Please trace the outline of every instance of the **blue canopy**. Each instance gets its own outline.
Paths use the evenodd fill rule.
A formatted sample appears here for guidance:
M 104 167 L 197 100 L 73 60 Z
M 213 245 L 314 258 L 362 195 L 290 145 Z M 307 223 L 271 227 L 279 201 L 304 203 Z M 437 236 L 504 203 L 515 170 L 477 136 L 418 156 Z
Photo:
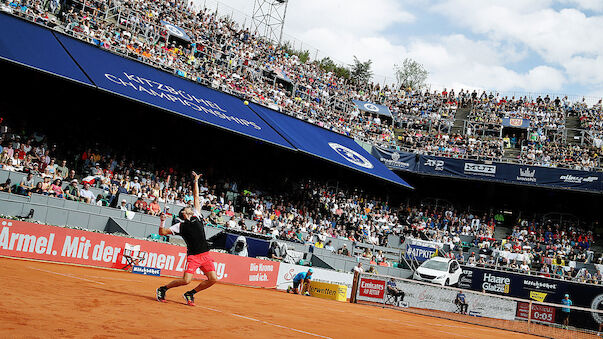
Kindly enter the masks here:
M 93 85 L 90 81 L 59 43 L 51 31 L 42 27 L 4 13 L 0 13 L 0 54 L 0 58 L 7 60 L 39 70 L 92 86 Z
M 370 113 L 376 114 L 389 117 L 391 118 L 392 116 L 391 112 L 388 107 L 381 105 L 363 101 L 356 100 L 352 100 L 352 101 L 356 106 L 359 110 L 364 111 Z
M 254 104 L 250 104 L 250 108 L 265 120 L 278 131 L 286 139 L 299 150 L 309 154 L 338 164 L 409 188 L 413 188 L 391 171 L 383 164 L 360 146 L 353 139 L 292 117 L 275 111 L 265 107 Z
M 241 99 L 225 94 L 144 64 L 108 52 L 96 47 L 63 35 L 56 35 L 59 39 L 87 74 L 99 88 L 147 104 L 188 117 L 201 122 L 281 146 L 290 149 L 295 149 L 272 128 L 245 105 Z

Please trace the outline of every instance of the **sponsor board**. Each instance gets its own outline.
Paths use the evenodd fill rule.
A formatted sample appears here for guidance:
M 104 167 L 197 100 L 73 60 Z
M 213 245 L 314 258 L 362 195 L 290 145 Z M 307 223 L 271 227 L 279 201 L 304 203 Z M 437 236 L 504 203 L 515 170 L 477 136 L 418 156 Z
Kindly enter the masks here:
M 379 300 L 383 300 L 385 292 L 386 282 L 383 280 L 360 278 L 358 289 L 358 293 L 359 297 L 369 298 L 369 300 L 373 300 L 377 299 Z
M 405 293 L 404 301 L 411 307 L 421 308 L 451 312 L 457 312 L 457 306 L 454 302 L 458 293 L 456 290 L 404 281 L 397 280 L 395 285 Z M 468 312 L 475 316 L 495 318 L 499 319 L 514 320 L 516 311 L 516 302 L 511 300 L 504 299 L 491 296 L 471 293 L 470 291 L 464 291 L 465 296 L 468 306 Z
M 158 269 L 141 266 L 133 266 L 132 269 L 131 273 L 146 275 L 156 276 L 160 276 L 161 274 L 161 269 Z
M 309 287 L 309 292 L 311 296 L 316 297 L 333 300 L 340 301 L 347 301 L 347 286 L 327 283 L 315 281 L 311 281 Z
M 561 175 L 559 179 L 566 183 L 576 183 L 574 184 L 590 183 L 594 182 L 598 180 L 598 177 L 594 176 L 586 176 L 588 177 L 580 176 L 576 176 L 569 174 L 565 175 Z
M 417 260 L 421 262 L 429 259 L 433 257 L 437 250 L 436 248 L 427 247 L 409 244 L 408 243 L 405 254 L 406 259 Z
M 530 291 L 530 299 L 532 299 L 539 302 L 544 302 L 545 299 L 547 295 L 547 293 L 534 291 Z
M 467 174 L 475 175 L 494 176 L 496 175 L 496 166 L 494 165 L 477 164 L 473 163 L 465 163 L 464 166 L 464 172 Z
M 313 267 L 312 281 L 323 282 L 333 284 L 346 286 L 346 297 L 349 298 L 351 294 L 351 290 L 353 282 L 353 273 L 341 272 Z M 288 286 L 292 286 L 292 281 L 296 274 L 307 271 L 309 267 L 291 264 L 281 263 L 280 262 L 276 288 L 280 290 L 287 290 Z
M 432 167 L 433 167 L 435 171 L 443 171 L 444 169 L 444 162 L 443 160 L 427 159 L 426 160 L 423 166 Z
M 527 182 L 531 182 L 535 183 L 537 180 L 535 175 L 536 171 L 535 169 L 530 169 L 529 167 L 527 168 L 519 168 L 519 174 L 516 178 L 516 180 L 521 181 Z
M 507 277 L 500 276 L 492 273 L 485 273 L 483 276 L 482 289 L 486 292 L 492 292 L 496 293 L 509 294 L 510 290 L 511 279 Z
M 530 320 L 548 323 L 555 323 L 555 307 L 548 306 L 536 304 L 532 304 Z M 517 305 L 517 312 L 516 317 L 522 319 L 528 319 L 529 309 L 529 304 L 524 302 L 519 302 Z
M 472 285 L 473 281 L 473 271 L 471 270 L 463 269 L 462 273 L 459 279 L 458 286 L 460 288 L 466 289 L 470 289 Z
M 140 244 L 140 251 L 147 252 L 147 256 L 138 264 L 144 267 L 161 270 L 161 274 L 171 276 L 182 276 L 186 263 L 186 248 L 181 246 L 122 237 L 106 234 L 24 222 L 11 220 L 0 219 L 0 255 L 22 258 L 36 259 L 93 266 L 98 267 L 123 269 L 126 265 L 126 260 L 123 256 L 123 250 L 126 242 L 135 246 Z M 275 288 L 279 269 L 279 262 L 237 256 L 221 253 L 211 252 L 218 279 L 223 282 L 243 285 Z M 205 278 L 198 269 L 195 273 L 195 278 Z

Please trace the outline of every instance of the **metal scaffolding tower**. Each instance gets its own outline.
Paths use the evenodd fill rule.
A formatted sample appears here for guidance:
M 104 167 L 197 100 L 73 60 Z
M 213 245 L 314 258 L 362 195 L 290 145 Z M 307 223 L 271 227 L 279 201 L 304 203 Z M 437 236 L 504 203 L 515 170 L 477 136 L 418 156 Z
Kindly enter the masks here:
M 288 0 L 255 0 L 252 18 L 252 29 L 255 33 L 268 39 L 280 45 L 282 40 L 284 24 L 287 10 Z

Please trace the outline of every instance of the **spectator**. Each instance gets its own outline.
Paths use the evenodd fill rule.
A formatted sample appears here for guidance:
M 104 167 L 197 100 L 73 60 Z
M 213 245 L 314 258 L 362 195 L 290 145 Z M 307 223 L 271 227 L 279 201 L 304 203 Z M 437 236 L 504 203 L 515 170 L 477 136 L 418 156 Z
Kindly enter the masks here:
M 0 185 L 0 191 L 10 193 L 12 193 L 11 179 L 9 178 L 7 178 L 5 182 L 1 184 Z
M 95 204 L 96 200 L 94 194 L 90 189 L 90 184 L 86 182 L 85 182 L 82 189 L 80 191 L 80 197 L 83 202 L 90 204 Z
M 148 207 L 148 212 L 150 215 L 157 216 L 161 213 L 161 208 L 157 201 L 157 198 L 154 198 Z
M 336 250 L 335 249 L 332 245 L 332 241 L 330 240 L 329 239 L 324 247 L 324 249 L 331 251 L 333 253 L 335 253 Z
M 119 209 L 125 212 L 128 211 L 129 211 L 127 204 L 127 203 L 126 199 L 122 199 L 119 206 Z
M 78 180 L 76 179 L 72 179 L 69 185 L 65 188 L 64 193 L 66 199 L 76 201 L 81 201 L 81 197 L 79 188 L 78 187 Z
M 64 193 L 62 187 L 62 180 L 60 179 L 55 179 L 51 185 L 50 188 L 49 192 L 51 192 L 51 194 L 58 198 L 62 198 L 64 197 Z
M 353 272 L 360 273 L 364 273 L 364 268 L 363 270 L 362 263 L 360 262 L 358 262 L 357 267 L 356 265 L 353 269 Z
M 33 173 L 29 172 L 26 177 L 23 177 L 19 185 L 18 189 L 18 193 L 24 195 L 28 195 L 30 191 L 34 188 L 34 182 Z

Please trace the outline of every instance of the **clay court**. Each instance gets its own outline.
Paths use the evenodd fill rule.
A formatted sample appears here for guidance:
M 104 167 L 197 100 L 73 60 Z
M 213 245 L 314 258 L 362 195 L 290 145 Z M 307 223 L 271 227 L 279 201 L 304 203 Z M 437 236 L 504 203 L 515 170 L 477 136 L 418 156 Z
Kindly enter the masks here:
M 168 292 L 166 304 L 155 301 L 155 287 L 168 282 L 170 278 L 145 276 L 118 271 L 6 258 L 0 258 L 0 275 L 2 279 L 3 297 L 0 301 L 0 336 L 9 338 L 28 337 L 46 338 L 51 337 L 71 338 L 88 337 L 102 338 L 121 337 L 177 338 L 194 337 L 307 337 L 330 338 L 372 337 L 441 338 L 481 338 L 526 337 L 522 334 L 365 305 L 351 304 L 289 294 L 273 290 L 218 284 L 204 293 L 197 294 L 196 307 L 185 306 L 181 295 L 186 289 L 182 287 Z

